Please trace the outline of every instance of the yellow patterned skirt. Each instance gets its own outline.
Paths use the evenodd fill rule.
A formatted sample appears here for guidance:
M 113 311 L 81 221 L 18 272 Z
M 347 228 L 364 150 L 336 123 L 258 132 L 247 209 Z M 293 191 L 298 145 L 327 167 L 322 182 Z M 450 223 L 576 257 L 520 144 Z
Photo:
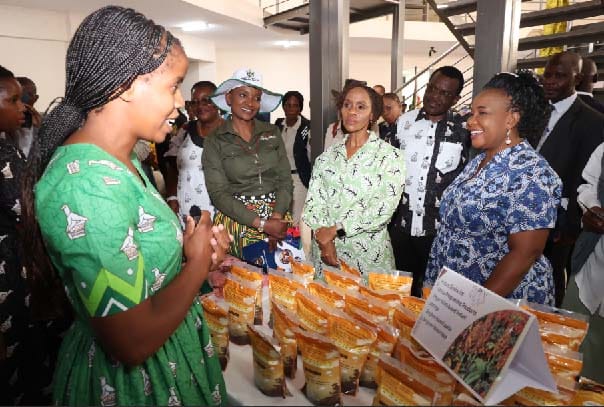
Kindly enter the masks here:
M 267 235 L 258 231 L 257 229 L 240 223 L 216 209 L 214 220 L 214 225 L 223 224 L 227 230 L 234 238 L 230 248 L 230 254 L 241 259 L 243 247 L 257 242 L 266 239 Z M 273 192 L 258 196 L 251 196 L 235 195 L 234 197 L 240 201 L 250 210 L 254 212 L 261 218 L 268 218 L 272 215 L 276 201 L 275 195 Z M 292 219 L 290 214 L 286 212 L 284 219 L 291 221 Z

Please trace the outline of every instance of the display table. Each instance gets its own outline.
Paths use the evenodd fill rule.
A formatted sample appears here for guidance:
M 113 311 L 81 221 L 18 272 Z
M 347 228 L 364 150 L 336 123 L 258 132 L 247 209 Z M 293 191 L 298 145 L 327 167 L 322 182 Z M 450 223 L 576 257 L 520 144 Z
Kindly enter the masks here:
M 305 381 L 301 356 L 299 355 L 295 379 L 286 379 L 288 391 L 293 395 L 285 398 L 279 397 L 270 397 L 265 395 L 255 386 L 253 372 L 253 355 L 251 345 L 237 345 L 230 342 L 229 347 L 230 357 L 226 369 L 223 373 L 229 399 L 228 404 L 234 406 L 278 405 L 283 406 L 311 406 L 312 404 L 301 391 Z M 376 390 L 360 387 L 355 397 L 343 395 L 342 400 L 344 406 L 360 405 L 371 406 Z M 266 327 L 269 319 L 267 290 L 265 286 L 263 298 L 264 323 Z

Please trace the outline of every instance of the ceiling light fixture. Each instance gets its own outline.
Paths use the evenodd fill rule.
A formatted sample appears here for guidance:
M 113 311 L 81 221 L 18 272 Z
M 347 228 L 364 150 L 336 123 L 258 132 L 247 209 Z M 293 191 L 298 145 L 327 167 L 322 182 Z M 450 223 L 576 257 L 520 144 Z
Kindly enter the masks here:
M 283 40 L 281 41 L 276 41 L 275 44 L 284 48 L 289 48 L 300 44 L 300 41 L 293 41 L 287 40 Z
M 208 29 L 214 26 L 203 21 L 192 21 L 194 22 L 189 22 L 179 25 L 182 31 L 189 32 L 199 31 L 203 31 Z

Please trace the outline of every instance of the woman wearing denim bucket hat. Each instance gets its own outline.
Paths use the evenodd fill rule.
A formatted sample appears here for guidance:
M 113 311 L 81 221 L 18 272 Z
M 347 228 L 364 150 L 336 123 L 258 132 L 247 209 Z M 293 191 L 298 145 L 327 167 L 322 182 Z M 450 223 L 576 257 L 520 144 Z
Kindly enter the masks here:
M 206 140 L 202 158 L 208 192 L 216 210 L 214 222 L 224 224 L 234 237 L 234 241 L 231 245 L 231 254 L 241 258 L 243 247 L 268 237 L 270 246 L 274 248 L 277 240 L 285 238 L 289 215 L 286 213 L 291 204 L 293 187 L 289 163 L 279 129 L 275 125 L 254 119 L 258 112 L 271 112 L 280 105 L 281 95 L 268 91 L 262 87 L 262 76 L 252 69 L 239 69 L 227 80 L 220 85 L 211 99 L 221 109 L 231 113 L 231 117 L 223 124 Z

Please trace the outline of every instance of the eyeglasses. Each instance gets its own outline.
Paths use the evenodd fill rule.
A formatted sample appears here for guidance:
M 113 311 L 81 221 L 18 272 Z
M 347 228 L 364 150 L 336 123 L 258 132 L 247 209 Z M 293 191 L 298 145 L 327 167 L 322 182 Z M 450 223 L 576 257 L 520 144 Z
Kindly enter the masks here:
M 189 104 L 192 106 L 200 105 L 202 106 L 206 106 L 213 105 L 213 103 L 210 98 L 206 98 L 208 97 L 197 100 L 194 99 L 189 101 Z
M 444 90 L 440 89 L 435 86 L 429 83 L 426 87 L 426 91 L 429 92 L 434 93 L 440 96 L 442 96 L 446 98 L 452 98 L 456 96 L 454 93 Z

